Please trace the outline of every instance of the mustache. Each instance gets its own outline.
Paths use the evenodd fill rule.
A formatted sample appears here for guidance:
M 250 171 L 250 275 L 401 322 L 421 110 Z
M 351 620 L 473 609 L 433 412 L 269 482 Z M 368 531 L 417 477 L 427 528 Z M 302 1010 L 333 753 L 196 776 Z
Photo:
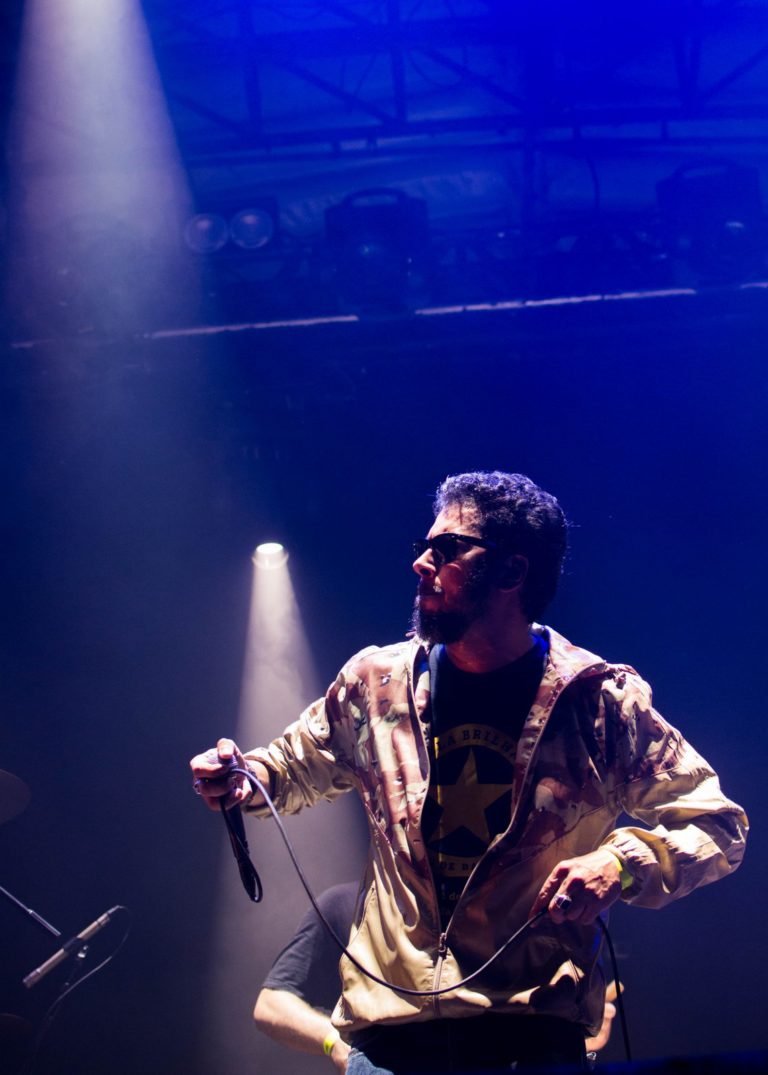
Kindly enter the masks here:
M 443 589 L 438 579 L 436 578 L 430 583 L 423 580 L 419 582 L 417 589 L 417 594 L 420 596 L 424 595 L 439 594 L 443 594 Z

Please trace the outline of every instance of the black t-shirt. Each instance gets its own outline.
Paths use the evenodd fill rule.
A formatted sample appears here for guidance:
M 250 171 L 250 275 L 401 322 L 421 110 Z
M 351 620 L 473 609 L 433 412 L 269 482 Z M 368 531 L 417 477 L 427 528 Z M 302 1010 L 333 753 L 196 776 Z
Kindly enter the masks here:
M 287 991 L 299 996 L 311 1006 L 329 1013 L 334 1009 L 341 990 L 338 966 L 341 952 L 319 919 L 314 908 L 310 908 L 300 923 L 295 934 L 278 956 L 263 984 L 264 988 Z M 353 920 L 359 886 L 353 882 L 334 886 L 318 896 L 318 904 L 339 938 L 347 942 Z
M 463 672 L 454 666 L 441 646 L 431 661 L 432 675 L 431 783 L 422 818 L 422 830 L 438 892 L 444 926 L 447 922 L 472 870 L 495 836 L 507 828 L 511 815 L 511 785 L 518 738 L 541 681 L 546 651 L 546 643 L 537 637 L 532 648 L 518 660 L 491 672 L 480 674 Z

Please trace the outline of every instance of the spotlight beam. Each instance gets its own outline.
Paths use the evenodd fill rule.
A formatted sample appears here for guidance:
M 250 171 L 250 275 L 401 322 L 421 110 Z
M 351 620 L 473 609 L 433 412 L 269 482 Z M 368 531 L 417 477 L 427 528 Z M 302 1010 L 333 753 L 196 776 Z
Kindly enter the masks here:
M 253 1049 L 253 1029 L 247 1013 L 272 962 L 308 907 L 306 895 L 291 865 L 276 827 L 268 820 L 246 820 L 253 857 L 264 884 L 264 901 L 255 907 L 244 894 L 228 845 L 221 845 L 221 876 L 209 970 L 210 989 L 203 1032 L 200 1037 L 200 1061 L 207 1070 L 237 1068 Z M 268 743 L 320 693 L 317 675 L 288 568 L 288 551 L 277 542 L 266 542 L 253 551 L 251 607 L 241 689 L 240 708 L 235 738 L 243 748 Z M 298 818 L 286 817 L 283 821 L 316 894 L 333 884 L 359 877 L 366 854 L 365 828 L 358 801 L 350 794 L 331 804 L 323 802 Z M 265 1040 L 259 1042 L 259 1068 L 264 1071 L 304 1070 L 275 1043 Z

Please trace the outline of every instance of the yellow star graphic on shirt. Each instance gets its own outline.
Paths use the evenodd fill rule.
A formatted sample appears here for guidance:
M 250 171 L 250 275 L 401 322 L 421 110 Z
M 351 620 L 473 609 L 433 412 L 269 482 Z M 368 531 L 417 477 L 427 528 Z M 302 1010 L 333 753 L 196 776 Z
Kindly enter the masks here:
M 464 766 L 455 784 L 432 786 L 429 793 L 442 808 L 442 814 L 435 830 L 430 839 L 444 838 L 462 826 L 470 831 L 486 844 L 490 842 L 491 837 L 484 810 L 509 790 L 510 784 L 479 784 L 474 751 L 470 749 Z

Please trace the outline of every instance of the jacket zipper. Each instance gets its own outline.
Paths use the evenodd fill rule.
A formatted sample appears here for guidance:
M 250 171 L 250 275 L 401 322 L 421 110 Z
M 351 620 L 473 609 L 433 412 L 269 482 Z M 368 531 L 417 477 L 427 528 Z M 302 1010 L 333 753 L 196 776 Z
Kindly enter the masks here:
M 407 666 L 409 699 L 413 709 L 419 729 L 428 764 L 430 766 L 429 746 L 427 742 L 426 733 L 416 706 L 415 691 L 415 684 L 416 676 L 415 661 L 410 661 Z M 446 932 L 440 932 L 438 939 L 437 955 L 433 975 L 433 990 L 438 989 L 442 972 L 442 968 L 448 951 Z M 439 922 L 441 917 L 434 876 L 428 857 L 426 863 L 432 884 L 433 908 Z M 440 998 L 435 996 L 432 1001 L 435 1016 L 440 1018 Z M 418 822 L 420 827 L 423 804 L 419 814 Z M 429 783 L 430 773 L 428 768 L 427 777 L 427 786 Z
M 560 680 L 555 686 L 548 707 L 546 719 L 538 732 L 535 745 L 528 760 L 520 786 L 518 800 L 525 785 L 532 761 L 546 724 L 560 695 L 567 686 L 579 679 L 586 673 L 594 671 L 596 664 L 583 669 L 567 681 Z M 433 990 L 438 990 L 443 967 L 448 951 L 447 936 L 457 909 L 457 905 L 443 932 L 439 933 L 437 955 L 433 977 Z M 426 741 L 426 733 L 417 710 L 415 696 L 415 659 L 406 664 L 409 696 L 419 727 L 424 747 L 429 761 L 429 747 Z M 429 862 L 427 862 L 432 884 L 434 903 L 440 919 L 439 906 L 434 878 Z M 514 806 L 510 823 L 504 833 L 499 834 L 493 842 L 500 840 L 511 828 L 519 806 L 519 800 Z M 436 996 L 431 999 L 436 1017 L 440 1017 L 440 998 Z M 481 858 L 472 871 L 465 885 L 465 891 L 483 859 Z M 422 819 L 420 811 L 419 826 Z M 463 895 L 458 898 L 460 903 Z
M 490 848 L 500 842 L 511 829 L 516 821 L 523 793 L 535 754 L 546 726 L 557 702 L 566 687 L 580 679 L 587 674 L 592 674 L 600 665 L 590 665 L 580 671 L 569 680 L 560 680 L 554 686 L 547 709 L 546 719 L 539 729 L 534 746 L 529 757 L 521 780 L 509 823 L 506 829 L 494 838 L 485 853 L 475 865 L 467 879 L 464 888 L 464 892 L 470 886 L 470 882 L 480 866 Z M 463 897 L 463 891 L 446 927 L 445 937 L 449 931 L 454 917 Z
M 446 932 L 440 934 L 436 961 L 433 979 L 433 990 L 440 988 L 440 980 L 444 961 L 447 954 L 447 947 Z M 437 996 L 432 997 L 435 1016 L 439 1018 L 441 1016 L 440 1005 L 440 998 Z

